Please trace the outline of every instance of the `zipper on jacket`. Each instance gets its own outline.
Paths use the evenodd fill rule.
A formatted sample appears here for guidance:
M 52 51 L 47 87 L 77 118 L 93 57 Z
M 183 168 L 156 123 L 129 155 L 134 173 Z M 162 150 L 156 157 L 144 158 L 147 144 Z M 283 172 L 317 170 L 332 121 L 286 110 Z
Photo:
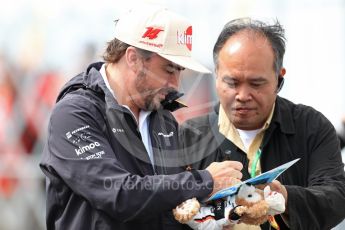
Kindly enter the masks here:
M 158 140 L 158 158 L 160 161 L 161 166 L 162 170 L 163 175 L 164 174 L 167 174 L 165 164 L 164 166 L 164 161 L 163 161 L 164 159 L 162 155 L 162 148 L 160 143 L 159 142 Z M 155 164 L 155 168 L 157 171 L 157 167 Z
M 117 103 L 116 107 L 108 107 L 108 109 L 112 109 L 116 110 L 113 112 L 118 113 L 123 113 L 123 114 L 125 121 L 126 122 L 133 133 L 134 134 L 139 138 L 142 143 L 143 147 L 145 150 L 148 161 L 148 162 L 151 166 L 152 172 L 153 175 L 157 175 L 156 170 L 154 166 L 151 161 L 145 146 L 142 140 L 142 136 L 140 132 L 138 124 L 134 116 L 128 109 L 122 108 Z M 147 170 L 146 166 L 141 165 L 141 167 L 143 171 L 147 171 Z M 128 119 L 124 117 L 127 115 L 128 115 L 130 120 L 129 121 L 125 120 Z M 133 122 L 134 126 L 130 127 L 132 126 L 128 123 L 130 122 Z
M 153 171 L 154 175 L 157 175 L 157 170 L 158 172 L 157 167 L 155 162 L 154 151 L 152 151 L 153 157 L 152 155 L 153 159 L 153 163 L 151 164 L 152 166 Z M 160 146 L 160 144 L 158 148 L 160 153 L 161 150 Z M 151 140 L 151 144 L 152 146 L 152 142 Z

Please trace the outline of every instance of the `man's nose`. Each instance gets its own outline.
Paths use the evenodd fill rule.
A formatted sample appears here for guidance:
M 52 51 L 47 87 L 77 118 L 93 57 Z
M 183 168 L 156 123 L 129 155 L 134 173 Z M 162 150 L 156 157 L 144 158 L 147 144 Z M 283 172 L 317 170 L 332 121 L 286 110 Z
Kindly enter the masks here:
M 179 85 L 180 81 L 180 71 L 176 71 L 168 78 L 167 82 L 169 88 L 170 87 L 177 89 Z
M 239 101 L 244 102 L 248 101 L 252 99 L 252 93 L 250 88 L 245 86 L 242 86 L 237 89 L 236 97 L 234 98 Z

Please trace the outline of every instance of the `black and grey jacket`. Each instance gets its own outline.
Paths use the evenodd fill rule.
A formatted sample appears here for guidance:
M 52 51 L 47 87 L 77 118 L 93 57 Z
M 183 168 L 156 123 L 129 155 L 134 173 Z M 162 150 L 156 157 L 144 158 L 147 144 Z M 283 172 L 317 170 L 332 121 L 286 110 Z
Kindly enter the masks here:
M 325 229 L 331 229 L 345 217 L 345 174 L 340 152 L 339 143 L 334 127 L 322 114 L 310 107 L 302 105 L 297 105 L 278 96 L 270 127 L 266 130 L 262 145 L 262 156 L 260 160 L 262 171 L 264 172 L 297 158 L 301 158 L 298 162 L 282 174 L 278 179 L 282 184 L 286 185 L 288 193 L 288 207 L 290 229 L 284 224 L 279 215 L 276 219 L 280 225 L 280 229 L 308 230 Z M 228 159 L 239 161 L 243 163 L 243 179 L 248 179 L 250 176 L 248 172 L 248 160 L 246 154 L 239 148 L 219 133 L 218 122 L 219 104 L 213 113 L 187 121 L 182 127 L 182 139 L 184 143 L 185 157 L 185 164 L 197 169 L 203 169 L 214 161 L 222 161 Z M 262 225 L 262 229 L 269 229 L 268 225 Z
M 194 197 L 203 199 L 212 191 L 213 183 L 211 176 L 206 170 L 187 172 L 181 166 L 178 138 L 178 125 L 169 110 L 161 110 L 151 113 L 149 127 L 154 155 L 155 166 L 152 166 L 140 135 L 135 119 L 127 109 L 118 105 L 113 96 L 107 88 L 99 72 L 103 63 L 94 63 L 88 67 L 86 72 L 78 75 L 65 85 L 59 96 L 49 122 L 48 139 L 43 154 L 40 166 L 46 176 L 47 190 L 47 229 L 74 229 L 114 229 L 189 229 L 174 220 L 171 210 L 184 200 Z

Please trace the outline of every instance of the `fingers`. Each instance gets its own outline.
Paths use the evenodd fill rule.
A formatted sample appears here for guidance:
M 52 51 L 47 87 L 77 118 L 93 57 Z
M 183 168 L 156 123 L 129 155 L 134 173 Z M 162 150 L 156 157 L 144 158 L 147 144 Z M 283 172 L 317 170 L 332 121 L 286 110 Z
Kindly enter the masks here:
M 282 194 L 285 200 L 285 205 L 287 205 L 288 194 L 286 189 L 284 185 L 283 185 L 277 180 L 275 180 L 268 184 L 270 187 L 272 191 L 274 191 L 278 192 Z
M 240 171 L 241 170 L 243 169 L 243 164 L 241 162 L 235 161 L 224 161 L 219 163 L 224 164 L 225 167 L 231 167 L 235 169 Z
M 270 183 L 268 183 L 255 185 L 255 187 L 262 190 L 267 186 L 269 186 L 273 192 L 274 191 L 281 193 L 284 192 L 285 186 L 283 186 L 278 180 L 274 180 Z
M 224 161 L 222 162 L 214 162 L 209 165 L 206 169 L 224 170 L 229 169 L 229 168 L 234 169 L 239 171 L 242 170 L 243 166 L 241 162 L 235 161 Z
M 226 177 L 228 178 L 226 179 L 234 178 L 240 180 L 242 177 L 243 176 L 241 171 L 238 170 L 230 167 L 225 169 L 221 172 L 225 178 Z M 220 173 L 219 175 L 221 175 Z
M 231 186 L 238 182 L 242 177 L 242 175 L 241 171 L 240 171 L 243 167 L 242 163 L 235 161 L 225 161 L 221 162 L 213 162 L 205 169 L 209 171 L 212 177 L 214 182 L 214 186 L 212 194 L 224 188 L 230 187 Z
M 225 161 L 221 162 L 215 162 L 211 163 L 211 165 L 206 168 L 211 174 L 214 180 L 215 179 L 219 177 L 231 177 L 235 178 L 240 179 L 242 178 L 242 174 L 240 171 L 243 167 L 243 166 L 240 162 L 234 161 Z
M 273 180 L 270 184 L 267 184 L 270 186 L 271 190 L 281 193 L 284 192 L 285 187 L 277 180 Z

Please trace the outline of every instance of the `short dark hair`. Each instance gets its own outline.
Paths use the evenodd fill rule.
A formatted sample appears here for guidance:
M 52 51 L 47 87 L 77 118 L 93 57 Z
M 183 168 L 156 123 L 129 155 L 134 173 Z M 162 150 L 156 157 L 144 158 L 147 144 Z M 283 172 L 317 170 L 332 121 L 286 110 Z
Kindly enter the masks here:
M 107 47 L 104 53 L 103 58 L 106 62 L 111 63 L 117 63 L 125 53 L 128 47 L 130 47 L 130 45 L 121 41 L 116 38 L 114 38 L 114 39 L 107 43 Z M 146 60 L 150 58 L 152 56 L 153 52 L 152 52 L 138 48 L 135 47 L 139 54 Z
M 286 40 L 283 28 L 277 19 L 274 24 L 270 25 L 261 21 L 248 18 L 241 18 L 233 20 L 229 21 L 223 28 L 214 46 L 213 53 L 213 58 L 215 66 L 218 68 L 219 61 L 218 59 L 219 53 L 228 39 L 232 36 L 241 31 L 246 30 L 256 32 L 262 35 L 268 39 L 274 52 L 274 65 L 273 67 L 278 77 L 280 69 L 283 67 L 283 60 L 285 52 L 285 42 Z
M 129 45 L 115 38 L 114 39 L 107 43 L 107 47 L 103 56 L 103 58 L 106 62 L 111 63 L 117 63 L 125 53 Z

